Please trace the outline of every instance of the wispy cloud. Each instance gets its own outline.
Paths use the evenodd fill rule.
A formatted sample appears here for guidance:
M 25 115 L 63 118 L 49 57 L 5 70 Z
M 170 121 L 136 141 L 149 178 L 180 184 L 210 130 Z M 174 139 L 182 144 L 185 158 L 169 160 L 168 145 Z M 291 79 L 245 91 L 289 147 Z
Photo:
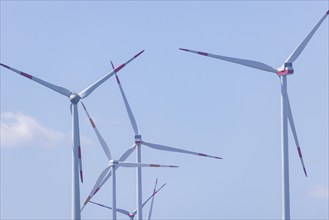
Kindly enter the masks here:
M 10 147 L 29 146 L 33 143 L 33 146 L 52 147 L 66 140 L 64 133 L 48 128 L 44 126 L 36 119 L 23 113 L 17 112 L 5 112 L 1 114 L 1 147 Z
M 308 195 L 310 197 L 314 199 L 329 199 L 329 187 L 328 185 L 324 185 L 318 184 L 314 186 L 309 190 Z

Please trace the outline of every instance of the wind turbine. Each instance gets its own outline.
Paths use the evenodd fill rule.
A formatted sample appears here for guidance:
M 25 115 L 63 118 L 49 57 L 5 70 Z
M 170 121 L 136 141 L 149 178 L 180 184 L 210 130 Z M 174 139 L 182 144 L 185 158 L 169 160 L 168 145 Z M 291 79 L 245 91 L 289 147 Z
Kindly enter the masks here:
M 159 189 L 156 189 L 157 183 L 157 178 L 156 181 L 155 186 L 153 192 L 153 193 L 148 199 L 143 202 L 142 207 L 142 208 L 152 199 L 149 212 L 148 219 L 149 220 L 151 219 L 152 212 L 154 199 L 155 195 L 166 185 L 166 183 L 162 185 Z M 117 209 L 117 213 L 118 212 L 122 214 L 126 215 L 131 219 L 129 220 L 133 220 L 135 216 L 137 213 L 137 209 L 133 210 L 135 211 L 129 212 L 128 210 L 122 209 Z M 88 202 L 108 209 L 112 210 L 113 208 L 96 202 L 90 201 Z
M 198 156 L 208 157 L 218 159 L 222 159 L 221 157 L 213 156 L 202 153 L 195 152 L 167 146 L 143 141 L 141 135 L 139 134 L 137 124 L 129 104 L 123 89 L 121 83 L 117 74 L 115 74 L 118 85 L 128 114 L 130 122 L 134 132 L 134 145 L 135 145 L 137 149 L 136 153 L 137 157 L 137 163 L 141 163 L 141 146 L 143 145 L 157 150 L 168 151 L 179 153 L 190 154 Z M 137 208 L 138 220 L 142 220 L 142 177 L 141 168 L 137 167 Z M 115 68 L 112 62 L 111 62 L 113 70 Z
M 261 70 L 276 73 L 280 77 L 281 85 L 281 146 L 282 168 L 282 203 L 282 219 L 290 219 L 290 207 L 289 184 L 289 169 L 288 146 L 288 120 L 290 125 L 294 138 L 301 163 L 306 177 L 307 177 L 307 174 L 304 163 L 301 150 L 299 143 L 291 109 L 288 95 L 287 90 L 287 76 L 294 73 L 293 62 L 297 59 L 304 49 L 316 31 L 328 15 L 329 13 L 329 9 L 306 37 L 291 54 L 285 61 L 282 66 L 276 69 L 268 65 L 261 62 L 250 60 L 230 57 L 192 50 L 180 48 L 181 50 L 226 61 L 231 62 Z
M 61 94 L 65 96 L 69 99 L 71 103 L 72 121 L 72 140 L 73 144 L 72 165 L 72 219 L 81 219 L 80 210 L 80 195 L 79 172 L 80 174 L 81 183 L 83 181 L 82 162 L 81 157 L 80 136 L 79 132 L 78 109 L 77 105 L 81 99 L 88 97 L 95 89 L 103 83 L 109 78 L 119 71 L 129 63 L 145 51 L 143 50 L 111 72 L 107 74 L 83 90 L 79 93 L 75 93 L 65 88 L 50 83 L 29 74 L 11 67 L 4 64 L 0 63 L 0 65 L 6 68 L 40 84 Z
M 100 180 L 102 180 L 105 174 L 109 172 L 112 172 L 112 208 L 113 206 L 112 219 L 116 220 L 116 214 L 117 210 L 116 205 L 116 169 L 121 166 L 122 167 L 136 167 L 140 168 L 145 167 L 161 167 L 176 168 L 179 166 L 167 165 L 152 164 L 134 163 L 126 162 L 122 161 L 122 156 L 127 156 L 127 157 L 132 153 L 131 149 L 129 149 L 123 154 L 119 160 L 113 160 L 108 146 L 101 135 L 96 126 L 85 106 L 83 102 L 81 102 L 86 113 L 95 132 L 104 151 L 107 156 L 109 161 L 109 165 L 104 169 L 100 175 L 100 176 L 96 182 L 95 186 L 97 186 Z M 85 207 L 86 203 L 86 202 L 85 202 L 82 209 Z M 105 180 L 103 184 L 106 182 Z

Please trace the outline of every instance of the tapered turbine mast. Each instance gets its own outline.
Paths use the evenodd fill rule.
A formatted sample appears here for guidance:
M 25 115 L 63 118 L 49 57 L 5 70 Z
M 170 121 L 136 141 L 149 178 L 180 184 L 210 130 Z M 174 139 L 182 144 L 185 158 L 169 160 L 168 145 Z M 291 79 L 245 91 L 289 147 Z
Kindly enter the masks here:
M 316 31 L 323 22 L 329 13 L 329 9 L 306 37 L 291 54 L 286 60 L 281 67 L 276 69 L 264 63 L 256 61 L 225 56 L 212 54 L 204 52 L 180 48 L 181 50 L 226 61 L 238 64 L 265 71 L 270 72 L 276 73 L 280 78 L 281 84 L 281 130 L 282 174 L 282 219 L 286 220 L 290 219 L 290 208 L 289 185 L 289 168 L 288 145 L 288 122 L 289 122 L 293 135 L 297 149 L 298 154 L 300 159 L 305 176 L 307 176 L 307 174 L 302 155 L 301 150 L 299 143 L 291 109 L 287 91 L 287 76 L 294 73 L 293 62 L 297 59 L 304 49 Z
M 149 164 L 138 163 L 124 162 L 124 160 L 132 153 L 131 149 L 129 149 L 121 156 L 119 160 L 113 160 L 112 156 L 111 155 L 110 150 L 104 139 L 97 128 L 95 123 L 92 119 L 84 103 L 82 101 L 81 103 L 85 111 L 94 130 L 103 149 L 109 161 L 109 165 L 103 170 L 98 179 L 90 195 L 89 195 L 82 208 L 82 211 L 85 206 L 90 200 L 93 195 L 99 190 L 100 181 L 102 181 L 102 185 L 105 183 L 108 178 L 104 181 L 104 177 L 107 173 L 107 175 L 112 175 L 112 210 L 113 208 L 112 215 L 112 219 L 115 220 L 117 219 L 116 214 L 117 210 L 116 205 L 116 171 L 118 167 L 129 167 L 133 168 L 138 167 L 138 168 L 147 167 L 152 167 L 156 168 L 163 167 L 173 168 L 177 168 L 178 166 L 169 165 Z
M 126 62 L 120 65 L 120 66 L 104 76 L 77 94 L 67 89 L 50 83 L 29 74 L 11 67 L 7 65 L 0 63 L 0 65 L 6 68 L 40 84 L 61 94 L 65 96 L 69 99 L 71 103 L 72 117 L 72 140 L 73 144 L 72 165 L 72 215 L 72 219 L 81 219 L 80 210 L 80 194 L 79 173 L 81 182 L 83 182 L 83 178 L 82 163 L 81 155 L 80 138 L 79 130 L 78 109 L 77 105 L 81 99 L 88 97 L 95 89 L 116 73 L 141 54 L 145 51 L 143 50 L 130 59 Z

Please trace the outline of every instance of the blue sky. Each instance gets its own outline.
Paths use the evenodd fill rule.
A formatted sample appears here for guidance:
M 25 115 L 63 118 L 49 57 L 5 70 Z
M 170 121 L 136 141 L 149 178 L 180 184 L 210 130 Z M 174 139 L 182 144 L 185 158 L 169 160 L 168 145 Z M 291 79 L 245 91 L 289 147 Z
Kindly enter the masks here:
M 224 157 L 224 161 L 163 152 L 143 148 L 142 162 L 180 165 L 179 169 L 143 169 L 143 195 L 145 199 L 152 192 L 155 179 L 159 177 L 159 184 L 168 183 L 156 198 L 153 211 L 153 219 L 279 219 L 281 214 L 280 99 L 280 86 L 278 77 L 269 73 L 180 51 L 180 47 L 261 61 L 278 68 L 329 8 L 328 1 L 178 1 L 151 2 L 147 1 L 68 1 L 1 1 L 1 62 L 53 83 L 78 92 L 101 77 L 111 69 L 110 60 L 119 65 L 141 50 L 146 51 L 120 72 L 120 78 L 144 140 Z M 71 123 L 68 99 L 1 67 L 1 219 L 69 219 L 71 210 Z M 309 177 L 305 178 L 292 137 L 289 130 L 291 213 L 292 219 L 328 219 L 328 49 L 328 17 L 294 64 L 295 73 L 288 78 L 288 90 L 296 127 Z M 112 153 L 117 159 L 133 142 L 133 134 L 115 78 L 111 78 L 84 101 L 89 111 L 110 147 Z M 100 173 L 108 163 L 80 105 L 79 112 L 85 182 L 81 186 L 81 200 L 85 199 Z M 117 173 L 118 207 L 130 210 L 135 209 L 135 170 L 121 169 Z M 110 218 L 112 212 L 89 204 L 81 215 L 85 219 L 99 219 Z M 94 200 L 111 206 L 111 184 L 107 183 Z M 133 154 L 128 161 L 136 160 Z M 148 206 L 143 215 L 147 216 Z

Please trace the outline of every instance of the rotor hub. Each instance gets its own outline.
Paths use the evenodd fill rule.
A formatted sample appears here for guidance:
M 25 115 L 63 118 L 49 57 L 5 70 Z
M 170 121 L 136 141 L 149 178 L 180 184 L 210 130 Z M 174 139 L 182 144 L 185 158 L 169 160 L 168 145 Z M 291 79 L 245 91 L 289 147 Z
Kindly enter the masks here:
M 70 100 L 72 104 L 77 104 L 80 100 L 81 99 L 79 95 L 78 94 L 72 93 L 70 96 Z
M 110 159 L 109 164 L 113 166 L 113 165 L 117 165 L 118 163 L 118 161 L 116 160 L 111 160 Z

